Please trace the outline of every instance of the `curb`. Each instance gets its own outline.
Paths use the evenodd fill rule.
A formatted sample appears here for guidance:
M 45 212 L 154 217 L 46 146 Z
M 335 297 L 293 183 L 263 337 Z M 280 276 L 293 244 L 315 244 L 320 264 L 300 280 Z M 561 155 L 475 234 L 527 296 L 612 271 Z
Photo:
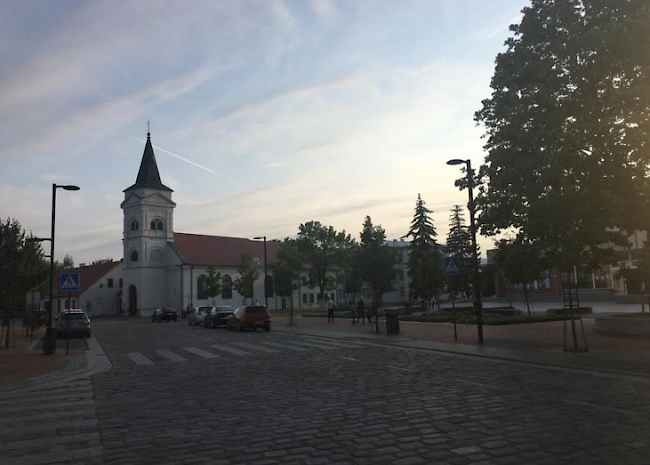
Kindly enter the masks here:
M 40 376 L 17 381 L 0 387 L 0 395 L 6 393 L 13 392 L 19 390 L 28 390 L 50 384 L 54 385 L 65 382 L 84 377 L 88 377 L 111 369 L 112 365 L 109 359 L 105 354 L 101 346 L 93 334 L 88 340 L 88 349 L 85 354 L 86 359 L 83 367 L 77 368 L 69 368 L 74 362 L 67 366 L 63 370 Z M 80 358 L 84 356 L 76 356 Z
M 523 360 L 520 358 L 510 358 L 503 356 L 487 354 L 468 353 L 441 348 L 416 347 L 408 344 L 410 342 L 386 342 L 377 340 L 376 343 L 389 347 L 394 348 L 427 352 L 432 352 L 459 357 L 465 357 L 492 360 L 514 364 L 530 365 L 550 369 L 557 371 L 567 371 L 587 373 L 597 376 L 611 378 L 620 379 L 624 378 L 635 381 L 650 382 L 650 374 L 640 373 L 603 368 L 579 366 L 562 363 L 557 363 L 529 360 Z M 300 334 L 327 339 L 341 340 L 346 338 L 337 337 L 319 334 L 312 334 L 304 332 L 278 329 L 274 331 L 288 334 Z

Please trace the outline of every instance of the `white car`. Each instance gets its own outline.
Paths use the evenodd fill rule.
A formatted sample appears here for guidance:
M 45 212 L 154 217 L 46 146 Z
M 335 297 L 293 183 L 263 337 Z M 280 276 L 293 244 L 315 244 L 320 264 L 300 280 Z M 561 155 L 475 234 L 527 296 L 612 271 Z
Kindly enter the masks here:
M 187 318 L 189 325 L 203 325 L 206 313 L 208 316 L 214 307 L 210 306 L 202 306 L 194 308 L 188 315 Z

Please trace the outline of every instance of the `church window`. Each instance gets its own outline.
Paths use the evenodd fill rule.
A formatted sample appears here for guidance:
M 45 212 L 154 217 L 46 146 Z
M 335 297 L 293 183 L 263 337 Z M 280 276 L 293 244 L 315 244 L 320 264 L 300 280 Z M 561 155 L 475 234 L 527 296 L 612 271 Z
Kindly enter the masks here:
M 114 279 L 109 278 L 108 280 L 107 287 L 109 288 L 113 288 L 114 281 L 112 280 Z
M 130 222 L 130 229 L 131 231 L 135 231 L 139 229 L 139 223 L 137 219 L 132 219 Z
M 131 262 L 135 262 L 138 261 L 138 253 L 136 250 L 132 250 L 130 253 L 130 260 Z
M 224 275 L 222 279 L 222 298 L 225 299 L 230 299 L 232 298 L 232 294 L 233 284 L 232 279 L 230 275 Z
M 150 224 L 150 229 L 153 230 L 163 230 L 163 223 L 161 219 L 157 218 L 156 218 L 152 220 Z
M 208 299 L 208 283 L 207 276 L 203 274 L 198 277 L 197 282 L 197 298 L 200 300 Z

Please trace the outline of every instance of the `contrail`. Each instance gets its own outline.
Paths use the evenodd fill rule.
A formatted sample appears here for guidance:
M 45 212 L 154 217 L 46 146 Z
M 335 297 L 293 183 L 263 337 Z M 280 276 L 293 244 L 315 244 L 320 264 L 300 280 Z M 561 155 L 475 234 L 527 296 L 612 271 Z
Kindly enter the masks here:
M 156 149 L 166 153 L 174 157 L 192 165 L 209 172 L 216 175 L 221 176 L 231 181 L 241 185 L 246 186 L 247 185 L 233 178 L 222 173 L 218 173 L 211 169 L 194 162 L 169 151 L 156 145 L 152 144 L 152 147 Z M 142 143 L 146 143 L 145 141 L 133 136 L 132 137 L 136 140 Z

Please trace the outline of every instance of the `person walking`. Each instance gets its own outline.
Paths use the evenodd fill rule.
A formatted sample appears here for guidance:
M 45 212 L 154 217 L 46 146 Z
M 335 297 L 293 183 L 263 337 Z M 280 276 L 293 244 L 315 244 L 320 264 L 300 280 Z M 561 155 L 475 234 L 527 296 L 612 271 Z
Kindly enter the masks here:
M 352 318 L 352 324 L 355 324 L 356 322 L 356 310 L 355 305 L 352 299 L 350 299 L 349 304 L 349 306 Z
M 327 313 L 328 323 L 329 323 L 331 319 L 331 323 L 334 323 L 334 307 L 335 307 L 334 303 L 331 298 L 329 296 L 326 304 L 327 306 Z
M 359 315 L 359 319 L 365 324 L 365 302 L 363 296 L 360 296 L 360 297 L 357 304 L 357 310 Z

